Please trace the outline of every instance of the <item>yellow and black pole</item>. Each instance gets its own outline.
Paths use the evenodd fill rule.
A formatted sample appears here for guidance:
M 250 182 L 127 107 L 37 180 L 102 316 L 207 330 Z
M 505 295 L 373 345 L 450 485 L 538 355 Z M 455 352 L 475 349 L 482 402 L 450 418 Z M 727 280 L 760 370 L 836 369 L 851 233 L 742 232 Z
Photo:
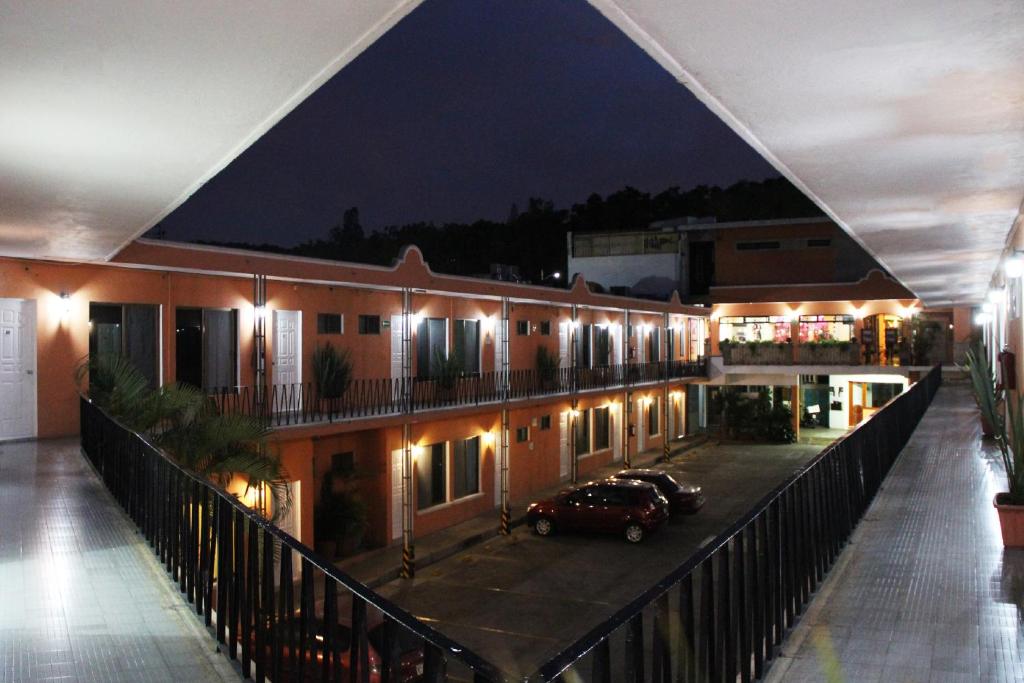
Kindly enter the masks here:
M 509 493 L 509 410 L 503 407 L 500 440 L 500 451 L 499 464 L 500 468 L 501 500 L 500 534 L 505 535 L 511 534 L 511 515 Z

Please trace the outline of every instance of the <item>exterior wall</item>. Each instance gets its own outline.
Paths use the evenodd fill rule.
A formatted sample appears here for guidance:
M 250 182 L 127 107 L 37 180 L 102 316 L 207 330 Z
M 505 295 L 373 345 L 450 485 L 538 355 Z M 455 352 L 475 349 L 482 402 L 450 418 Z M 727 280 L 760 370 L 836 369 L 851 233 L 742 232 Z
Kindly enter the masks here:
M 841 246 L 847 246 L 850 241 L 835 224 L 827 219 L 819 222 L 715 230 L 715 286 L 782 284 L 789 283 L 823 283 L 836 281 Z M 776 240 L 783 242 L 781 250 L 738 250 L 737 242 Z M 787 248 L 787 241 L 794 247 L 808 239 L 829 239 L 832 243 L 827 247 L 811 247 Z

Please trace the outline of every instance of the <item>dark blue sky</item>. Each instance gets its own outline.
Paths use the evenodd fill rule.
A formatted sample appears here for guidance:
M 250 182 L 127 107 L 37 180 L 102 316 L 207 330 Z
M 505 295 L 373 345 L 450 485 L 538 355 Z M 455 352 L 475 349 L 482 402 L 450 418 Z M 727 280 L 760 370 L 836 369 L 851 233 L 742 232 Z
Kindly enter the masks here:
M 471 221 L 478 218 L 505 220 L 512 202 L 524 207 L 531 195 L 553 200 L 560 208 L 585 199 L 592 192 L 605 194 L 629 185 L 654 193 L 676 184 L 684 189 L 701 183 L 726 185 L 741 179 L 760 180 L 778 173 L 585 0 L 427 0 L 266 134 L 161 223 L 169 239 L 211 239 L 290 244 L 325 235 L 349 206 L 359 206 L 363 226 L 370 229 L 416 221 Z

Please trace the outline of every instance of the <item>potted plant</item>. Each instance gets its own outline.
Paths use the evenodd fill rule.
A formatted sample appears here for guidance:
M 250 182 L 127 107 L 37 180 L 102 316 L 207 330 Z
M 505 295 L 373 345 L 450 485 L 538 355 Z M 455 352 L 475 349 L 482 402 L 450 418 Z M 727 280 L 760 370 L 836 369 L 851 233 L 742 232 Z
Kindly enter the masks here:
M 314 352 L 312 362 L 318 400 L 335 401 L 343 396 L 351 384 L 352 380 L 352 364 L 349 349 L 337 350 L 329 342 L 322 346 L 318 345 Z
M 1007 479 L 1008 491 L 997 493 L 993 503 L 998 512 L 1004 547 L 1024 547 L 1024 399 L 1019 392 L 1008 391 L 996 385 L 994 374 L 983 346 L 979 344 L 967 352 L 965 367 L 969 375 L 975 399 L 983 419 L 987 420 L 999 449 Z M 1002 410 L 1005 406 L 1005 418 Z

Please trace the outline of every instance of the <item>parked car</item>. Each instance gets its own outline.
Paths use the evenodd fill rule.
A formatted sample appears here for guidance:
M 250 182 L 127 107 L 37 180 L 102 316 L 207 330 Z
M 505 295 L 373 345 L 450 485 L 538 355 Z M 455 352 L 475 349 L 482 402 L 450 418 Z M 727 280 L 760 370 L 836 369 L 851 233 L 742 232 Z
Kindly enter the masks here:
M 668 499 L 671 512 L 692 514 L 697 512 L 703 505 L 705 501 L 701 486 L 681 484 L 670 474 L 662 470 L 650 469 L 627 469 L 616 473 L 613 478 L 623 480 L 635 480 L 647 482 L 655 485 L 664 496 Z
M 547 536 L 557 531 L 587 531 L 623 534 L 628 542 L 637 543 L 667 520 L 669 515 L 669 502 L 653 484 L 629 479 L 604 479 L 560 492 L 555 498 L 532 503 L 527 510 L 527 522 L 539 536 Z

